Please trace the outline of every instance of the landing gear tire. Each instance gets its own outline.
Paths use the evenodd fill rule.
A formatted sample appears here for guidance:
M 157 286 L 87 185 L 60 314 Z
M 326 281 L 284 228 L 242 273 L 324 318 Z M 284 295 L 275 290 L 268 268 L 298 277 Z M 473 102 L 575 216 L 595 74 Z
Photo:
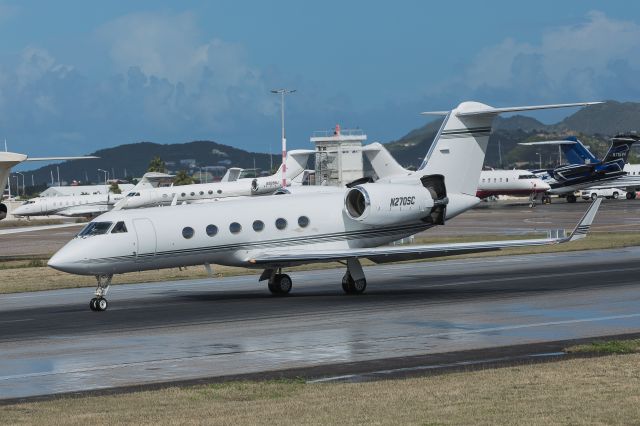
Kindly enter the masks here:
M 108 307 L 108 303 L 105 297 L 108 291 L 113 275 L 96 275 L 97 285 L 95 292 L 95 297 L 90 300 L 89 306 L 92 311 L 106 311 Z
M 571 194 L 570 194 L 566 196 L 566 198 L 568 203 L 575 203 L 577 199 L 575 195 Z
M 354 280 L 348 271 L 343 277 L 342 282 L 342 288 L 346 294 L 362 294 L 366 289 L 366 279 Z
M 275 274 L 272 280 L 269 281 L 268 286 L 271 293 L 275 295 L 284 295 L 289 293 L 292 287 L 292 281 L 290 277 L 286 274 Z
M 89 305 L 91 310 L 95 312 L 97 312 L 106 311 L 108 307 L 108 303 L 106 299 L 104 298 L 92 298 L 90 301 Z

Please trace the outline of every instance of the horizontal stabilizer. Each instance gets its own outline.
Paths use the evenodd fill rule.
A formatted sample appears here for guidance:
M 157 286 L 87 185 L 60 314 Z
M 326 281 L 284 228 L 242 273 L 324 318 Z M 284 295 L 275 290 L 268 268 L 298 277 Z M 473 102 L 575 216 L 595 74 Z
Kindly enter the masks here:
M 537 110 L 576 107 L 595 105 L 603 103 L 604 102 L 599 101 L 597 102 L 584 102 L 576 103 L 554 104 L 540 105 L 497 108 L 492 107 L 482 104 L 482 107 L 475 109 L 471 108 L 463 111 L 458 111 L 455 115 L 461 117 L 479 115 L 496 115 L 501 113 L 518 112 Z M 448 111 L 428 111 L 420 113 L 423 115 L 445 115 L 449 113 Z
M 594 105 L 604 103 L 599 101 L 600 102 L 584 102 L 576 103 L 554 104 L 541 105 L 498 108 L 490 107 L 467 111 L 462 111 L 457 114 L 458 116 L 489 115 L 504 113 L 518 112 L 547 109 L 565 108 L 572 107 L 580 107 Z
M 519 145 L 528 146 L 549 145 L 573 145 L 578 143 L 577 141 L 567 140 L 551 140 L 553 141 L 548 141 L 528 142 L 524 142 L 518 143 Z

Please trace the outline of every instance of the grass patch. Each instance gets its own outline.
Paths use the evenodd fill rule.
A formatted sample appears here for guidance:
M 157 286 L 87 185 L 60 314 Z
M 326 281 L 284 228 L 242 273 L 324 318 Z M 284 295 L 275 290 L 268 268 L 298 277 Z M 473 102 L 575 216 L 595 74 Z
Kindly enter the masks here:
M 3 272 L 0 288 L 0 294 L 7 293 L 48 290 L 67 288 L 90 287 L 95 285 L 92 277 L 67 274 L 46 267 L 46 261 L 41 259 L 30 262 L 23 260 L 13 260 L 0 262 L 0 268 Z M 563 252 L 585 250 L 621 248 L 640 245 L 640 232 L 610 233 L 591 233 L 586 239 L 570 243 L 547 246 L 525 247 L 488 252 L 450 256 L 445 259 L 459 259 L 502 256 L 509 255 Z M 125 284 L 207 278 L 207 274 L 203 266 L 193 266 L 188 268 L 155 270 L 115 275 L 112 284 Z M 524 235 L 483 235 L 443 237 L 435 237 L 421 236 L 415 240 L 415 244 L 432 244 L 518 239 L 541 238 L 541 234 L 526 234 Z M 212 265 L 216 278 L 241 275 L 258 275 L 261 271 L 257 269 Z M 344 268 L 343 264 L 336 262 L 303 265 L 287 268 L 288 272 L 304 271 L 337 268 Z M 425 262 L 439 261 L 445 258 L 433 258 L 421 260 Z M 365 266 L 374 264 L 366 259 L 361 262 Z
M 640 362 L 640 353 L 616 356 L 567 360 L 558 362 L 439 375 L 408 379 L 358 383 L 335 383 L 307 384 L 301 381 L 240 382 L 172 388 L 108 396 L 72 397 L 0 407 L 0 424 L 68 424 L 75 425 L 98 424 L 277 424 L 281 425 L 358 424 L 392 424 L 413 425 L 436 424 L 471 424 L 478 425 L 511 424 L 543 425 L 556 424 L 634 424 L 640 416 L 640 373 L 637 367 Z
M 616 340 L 596 342 L 592 342 L 587 344 L 575 345 L 564 349 L 568 353 L 587 353 L 610 354 L 621 354 L 640 353 L 640 339 L 630 339 L 628 340 Z

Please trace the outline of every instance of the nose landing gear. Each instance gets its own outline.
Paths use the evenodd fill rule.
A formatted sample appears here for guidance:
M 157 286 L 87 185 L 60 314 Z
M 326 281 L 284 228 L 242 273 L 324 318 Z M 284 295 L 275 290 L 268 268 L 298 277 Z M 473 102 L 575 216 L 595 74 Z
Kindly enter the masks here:
M 92 311 L 106 311 L 108 307 L 108 303 L 106 297 L 113 275 L 96 275 L 97 285 L 95 292 L 95 297 L 90 300 L 89 306 Z

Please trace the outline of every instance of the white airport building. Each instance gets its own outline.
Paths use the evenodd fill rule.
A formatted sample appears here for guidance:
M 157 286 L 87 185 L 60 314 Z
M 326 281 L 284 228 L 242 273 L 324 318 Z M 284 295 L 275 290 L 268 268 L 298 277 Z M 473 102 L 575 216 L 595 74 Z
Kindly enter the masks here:
M 315 185 L 342 186 L 357 179 L 362 178 L 364 173 L 363 166 L 362 145 L 367 139 L 367 135 L 360 129 L 349 129 L 341 130 L 338 124 L 333 131 L 316 131 L 310 139 L 315 145 Z

